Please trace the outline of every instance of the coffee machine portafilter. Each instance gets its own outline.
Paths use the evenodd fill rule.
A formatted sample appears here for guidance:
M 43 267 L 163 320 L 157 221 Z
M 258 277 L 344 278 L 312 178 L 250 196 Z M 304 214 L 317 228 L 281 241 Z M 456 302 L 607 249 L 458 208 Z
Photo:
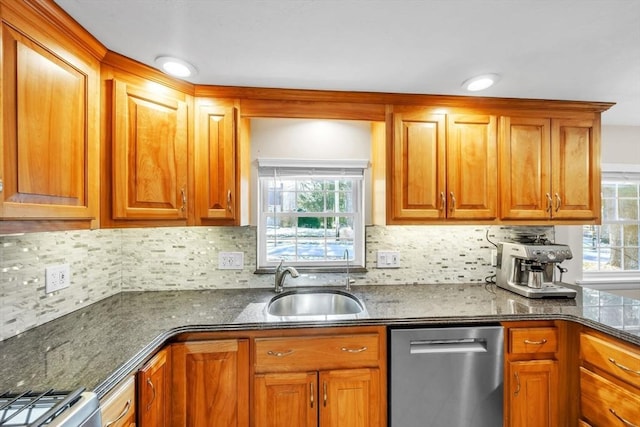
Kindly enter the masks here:
M 497 286 L 511 291 L 523 296 L 531 298 L 575 298 L 577 292 L 567 287 L 565 283 L 555 279 L 556 271 L 556 265 L 561 273 L 566 272 L 565 268 L 559 267 L 560 263 L 573 257 L 569 245 L 557 244 L 528 244 L 522 243 L 500 242 L 498 247 L 496 283 Z

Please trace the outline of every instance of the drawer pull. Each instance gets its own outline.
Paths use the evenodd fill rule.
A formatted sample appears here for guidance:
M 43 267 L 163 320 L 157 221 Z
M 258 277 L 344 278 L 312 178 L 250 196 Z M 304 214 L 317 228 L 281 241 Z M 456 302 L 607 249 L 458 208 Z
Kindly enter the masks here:
M 267 355 L 277 357 L 285 357 L 290 355 L 294 353 L 294 350 L 290 350 L 282 352 L 274 351 L 270 351 L 267 351 Z
M 516 372 L 514 374 L 516 381 L 516 388 L 514 392 L 514 396 L 518 396 L 521 389 L 519 374 L 520 373 Z
M 368 348 L 365 346 L 363 346 L 363 347 L 355 349 L 344 347 L 341 348 L 341 351 L 351 353 L 360 353 L 366 351 Z
M 151 388 L 152 394 L 152 396 L 147 405 L 147 409 L 145 410 L 149 411 L 151 409 L 152 405 L 155 400 L 156 396 L 156 392 L 155 387 L 153 383 L 150 378 L 147 378 L 147 385 Z
M 123 410 L 119 416 L 118 414 L 118 417 L 112 421 L 108 422 L 103 426 L 105 427 L 110 427 L 115 424 L 123 418 L 125 417 L 129 410 L 131 405 L 131 399 L 128 399 L 125 405 Z
M 609 411 L 609 412 L 622 422 L 624 425 L 632 427 L 638 427 L 638 425 L 634 424 L 617 414 L 614 409 L 610 408 Z
M 608 358 L 609 362 L 610 362 L 620 369 L 627 372 L 637 375 L 640 375 L 640 371 L 636 371 L 623 365 L 619 363 L 614 359 L 612 358 Z
M 542 339 L 538 341 L 534 341 L 526 339 L 524 341 L 525 344 L 530 345 L 543 345 L 547 343 L 547 340 L 543 338 L 544 339 Z

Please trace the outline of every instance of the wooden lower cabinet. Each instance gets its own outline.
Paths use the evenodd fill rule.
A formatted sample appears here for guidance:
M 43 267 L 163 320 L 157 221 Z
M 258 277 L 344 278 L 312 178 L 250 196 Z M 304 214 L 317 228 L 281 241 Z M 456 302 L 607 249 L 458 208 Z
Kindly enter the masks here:
M 380 426 L 380 373 L 378 369 L 365 368 L 301 373 L 279 373 L 259 374 L 254 377 L 254 405 L 255 427 L 314 427 L 319 425 L 323 427 L 336 426 L 363 427 Z
M 249 422 L 249 342 L 246 338 L 221 340 L 185 342 L 172 345 L 173 367 L 172 379 L 171 426 L 187 426 L 191 427 L 212 425 L 230 427 L 247 427 Z
M 132 375 L 118 386 L 101 400 L 100 404 L 101 408 L 102 427 L 136 427 L 136 417 L 135 376 Z
M 581 418 L 592 425 L 599 427 L 623 427 L 640 426 L 640 347 L 621 341 L 586 328 L 580 335 L 580 398 Z
M 509 400 L 509 426 L 546 427 L 553 427 L 557 425 L 558 399 L 557 393 L 558 381 L 558 362 L 554 360 L 533 360 L 527 361 L 508 362 L 509 386 L 508 390 Z
M 164 348 L 157 353 L 138 373 L 137 381 L 138 401 L 138 422 L 140 427 L 160 427 L 169 426 L 168 417 L 169 403 L 170 361 L 170 348 Z

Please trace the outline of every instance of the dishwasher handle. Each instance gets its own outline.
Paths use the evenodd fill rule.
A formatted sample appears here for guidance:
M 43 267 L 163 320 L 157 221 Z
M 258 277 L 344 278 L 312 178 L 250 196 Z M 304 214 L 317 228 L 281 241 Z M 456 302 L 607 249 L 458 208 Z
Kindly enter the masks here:
M 482 353 L 487 352 L 487 341 L 480 338 L 463 338 L 459 339 L 447 339 L 425 340 L 420 340 L 410 341 L 410 354 L 422 354 L 445 353 Z

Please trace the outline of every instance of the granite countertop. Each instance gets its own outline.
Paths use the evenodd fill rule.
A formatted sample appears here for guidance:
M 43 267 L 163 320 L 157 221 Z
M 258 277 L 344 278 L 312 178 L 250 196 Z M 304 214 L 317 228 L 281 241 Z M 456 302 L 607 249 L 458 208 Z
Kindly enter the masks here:
M 640 300 L 580 287 L 576 299 L 528 299 L 491 285 L 477 284 L 395 285 L 355 286 L 352 290 L 366 305 L 368 318 L 335 322 L 320 321 L 302 322 L 274 322 L 267 319 L 264 309 L 273 292 L 269 289 L 206 290 L 158 292 L 127 292 L 118 294 L 16 336 L 0 342 L 0 391 L 38 390 L 48 388 L 68 390 L 82 386 L 95 391 L 101 397 L 117 383 L 136 369 L 156 350 L 174 336 L 182 332 L 255 329 L 307 326 L 431 324 L 473 323 L 509 320 L 542 319 L 565 319 L 579 322 L 640 346 Z

